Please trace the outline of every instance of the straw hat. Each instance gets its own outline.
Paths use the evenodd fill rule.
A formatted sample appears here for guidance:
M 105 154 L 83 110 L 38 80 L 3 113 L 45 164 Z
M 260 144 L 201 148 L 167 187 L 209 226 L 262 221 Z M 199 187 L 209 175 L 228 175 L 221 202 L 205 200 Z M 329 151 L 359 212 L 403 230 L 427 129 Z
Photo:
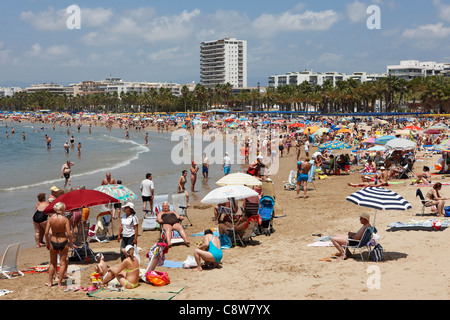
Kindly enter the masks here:
M 370 221 L 370 215 L 366 213 L 361 213 L 360 218 L 367 219 L 365 220 Z

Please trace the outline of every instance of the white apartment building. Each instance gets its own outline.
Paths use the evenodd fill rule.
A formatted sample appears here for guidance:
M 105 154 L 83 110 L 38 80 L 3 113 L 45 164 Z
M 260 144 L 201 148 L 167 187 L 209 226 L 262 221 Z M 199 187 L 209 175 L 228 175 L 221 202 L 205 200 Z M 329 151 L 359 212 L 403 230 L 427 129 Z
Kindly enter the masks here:
M 22 89 L 18 87 L 0 87 L 0 98 L 8 96 L 13 96 L 16 92 L 20 92 Z
M 46 91 L 56 95 L 73 95 L 74 93 L 74 89 L 72 86 L 66 87 L 60 84 L 51 83 L 47 84 L 48 83 L 45 83 L 41 84 L 35 84 L 30 87 L 25 88 L 24 91 L 30 94 L 35 93 L 41 91 Z
M 293 72 L 287 73 L 283 75 L 276 75 L 270 76 L 268 82 L 268 86 L 275 88 L 279 86 L 291 85 L 299 85 L 305 81 L 314 87 L 318 85 L 322 86 L 328 79 L 331 82 L 334 87 L 338 81 L 344 81 L 349 79 L 353 79 L 362 83 L 364 82 L 375 81 L 380 78 L 387 75 L 383 74 L 368 74 L 365 72 L 356 72 L 351 75 L 348 75 L 344 73 L 332 72 L 319 73 L 305 70 L 300 72 Z
M 399 65 L 391 65 L 387 66 L 387 73 L 398 78 L 402 78 L 407 80 L 411 80 L 415 78 L 422 77 L 432 76 L 447 73 L 450 69 L 450 63 L 423 62 L 421 62 L 418 60 L 406 60 L 402 61 L 401 60 Z
M 182 85 L 175 83 L 146 82 L 124 81 L 120 78 L 108 78 L 101 81 L 84 81 L 79 84 L 73 85 L 76 87 L 75 92 L 81 95 L 84 95 L 98 93 L 107 93 L 112 94 L 117 93 L 120 98 L 122 93 L 135 92 L 139 95 L 149 92 L 153 88 L 158 90 L 161 88 L 169 88 L 174 96 L 181 96 L 181 91 Z
M 247 87 L 247 41 L 234 38 L 224 38 L 226 39 L 212 41 L 202 42 L 200 48 L 200 77 L 201 83 L 207 87 L 213 87 L 217 84 L 224 84 L 229 83 L 235 88 L 240 88 Z

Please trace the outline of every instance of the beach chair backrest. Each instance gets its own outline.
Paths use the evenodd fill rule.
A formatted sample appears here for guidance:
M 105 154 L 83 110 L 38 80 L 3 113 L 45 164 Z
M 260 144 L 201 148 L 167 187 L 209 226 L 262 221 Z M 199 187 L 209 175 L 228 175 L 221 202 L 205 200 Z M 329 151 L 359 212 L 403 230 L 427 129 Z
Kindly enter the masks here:
M 168 194 L 164 194 L 166 195 L 158 195 L 154 196 L 153 203 L 153 210 L 155 213 L 155 209 L 160 206 L 161 206 L 163 202 L 168 201 Z
M 0 270 L 4 273 L 11 273 L 17 270 L 17 258 L 20 245 L 19 243 L 15 244 L 12 244 L 8 246 L 2 259 L 2 263 L 0 267 Z
M 179 193 L 181 194 L 172 194 L 172 200 L 173 210 L 179 214 L 180 215 L 186 215 L 187 202 L 186 195 L 183 193 Z
M 360 248 L 367 246 L 367 243 L 372 240 L 373 232 L 374 231 L 373 227 L 368 227 L 364 232 L 364 233 L 358 246 Z
M 424 203 L 426 202 L 422 192 L 419 187 L 416 192 L 416 197 L 418 196 L 421 200 L 422 204 L 426 204 Z

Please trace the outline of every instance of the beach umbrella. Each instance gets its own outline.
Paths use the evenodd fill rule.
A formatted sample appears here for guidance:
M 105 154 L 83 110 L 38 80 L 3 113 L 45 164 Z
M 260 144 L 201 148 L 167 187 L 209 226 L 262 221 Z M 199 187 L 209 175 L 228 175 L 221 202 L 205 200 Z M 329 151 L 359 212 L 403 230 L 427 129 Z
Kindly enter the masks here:
M 320 150 L 325 150 L 325 149 L 329 150 L 329 149 L 333 150 L 337 150 L 350 149 L 351 147 L 351 146 L 344 142 L 338 141 L 330 141 L 332 142 L 328 142 L 321 145 L 319 147 Z
M 119 203 L 119 200 L 111 196 L 99 191 L 95 190 L 82 189 L 71 191 L 60 196 L 53 200 L 51 204 L 47 206 L 44 210 L 45 215 L 54 212 L 53 208 L 54 204 L 60 202 L 64 203 L 66 207 L 66 211 L 69 211 L 82 208 L 83 207 L 90 207 L 103 204 L 115 203 Z
M 309 130 L 311 134 L 312 134 L 319 130 L 319 127 L 315 126 L 309 126 L 311 127 L 307 127 L 303 132 L 305 134 L 309 133 L 308 132 L 308 130 Z
M 383 146 L 377 145 L 368 149 L 366 150 L 369 151 L 386 151 L 386 148 Z
M 381 136 L 380 138 L 376 139 L 375 140 L 375 144 L 383 145 L 387 143 L 389 141 L 396 138 L 395 136 Z
M 256 196 L 259 194 L 250 188 L 242 185 L 226 185 L 228 186 L 223 186 L 215 189 L 209 192 L 201 201 L 201 203 L 206 204 L 213 204 L 222 203 L 228 201 L 233 198 L 238 200 L 247 198 L 252 196 Z
M 445 125 L 441 124 L 436 124 L 438 125 L 434 125 L 428 128 L 428 129 L 441 130 L 446 130 L 449 128 Z
M 423 132 L 426 134 L 441 134 L 441 131 L 436 129 L 427 129 L 427 130 Z
M 229 174 L 220 179 L 216 182 L 216 184 L 221 186 L 234 185 L 241 185 L 252 186 L 261 185 L 262 183 L 260 180 L 251 175 L 244 173 L 232 173 L 234 174 Z
M 414 142 L 413 141 L 401 138 L 398 138 L 390 140 L 385 145 L 387 149 L 402 150 L 412 150 L 416 148 L 417 146 L 418 145 Z
M 375 141 L 376 139 L 372 137 L 370 138 L 368 138 L 362 141 L 364 144 L 375 144 Z
M 343 128 L 337 131 L 338 135 L 340 133 L 351 133 L 352 131 L 352 130 L 345 128 Z
M 375 209 L 374 221 L 373 225 L 375 225 L 376 214 L 378 210 L 401 210 L 405 211 L 412 208 L 411 204 L 407 201 L 400 195 L 390 190 L 384 188 L 378 187 L 367 187 L 362 189 L 347 196 L 346 200 L 351 202 L 359 206 Z
M 419 131 L 423 130 L 422 128 L 412 125 L 411 126 L 407 126 L 402 129 L 403 130 L 408 130 Z
M 321 128 L 317 130 L 314 134 L 314 135 L 319 136 L 321 136 L 324 132 L 328 132 L 331 130 L 327 128 Z
M 299 128 L 297 127 L 305 127 L 305 125 L 301 123 L 295 123 L 290 125 L 289 124 L 289 128 L 295 127 Z
M 137 197 L 135 193 L 127 187 L 123 185 L 119 184 L 110 184 L 106 185 L 103 185 L 93 189 L 102 192 L 109 195 L 118 200 L 122 203 L 136 199 Z

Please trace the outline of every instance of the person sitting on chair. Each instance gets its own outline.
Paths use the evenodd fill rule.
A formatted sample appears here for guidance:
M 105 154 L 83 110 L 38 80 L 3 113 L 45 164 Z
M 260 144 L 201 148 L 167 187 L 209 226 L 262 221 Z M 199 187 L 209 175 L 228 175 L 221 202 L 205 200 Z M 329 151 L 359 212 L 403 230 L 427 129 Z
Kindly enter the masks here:
M 349 231 L 347 235 L 337 235 L 331 237 L 331 241 L 338 251 L 339 252 L 335 255 L 340 258 L 338 259 L 345 260 L 352 255 L 351 254 L 347 247 L 346 253 L 341 246 L 348 244 L 353 245 L 359 243 L 351 240 L 361 240 L 366 228 L 371 227 L 370 222 L 369 224 L 370 216 L 366 213 L 362 213 L 360 216 L 360 222 L 363 226 L 355 233 Z
M 115 278 L 119 281 L 120 285 L 127 289 L 132 289 L 136 288 L 139 284 L 139 276 L 140 270 L 139 265 L 139 261 L 134 255 L 134 246 L 128 244 L 123 251 L 126 257 L 119 265 L 111 268 L 105 262 L 102 254 L 98 254 L 96 257 L 99 263 L 95 268 L 96 272 L 100 273 L 104 277 L 100 285 L 103 287 L 107 286 L 108 283 Z
M 162 211 L 158 213 L 156 220 L 162 227 L 166 234 L 167 240 L 167 244 L 169 247 L 173 244 L 171 242 L 172 234 L 173 230 L 177 230 L 180 235 L 188 247 L 190 243 L 188 240 L 184 229 L 180 222 L 185 219 L 174 211 L 170 211 L 170 205 L 166 200 L 162 205 Z
M 249 218 L 252 216 L 252 213 L 247 211 L 244 215 L 242 215 L 238 221 L 234 223 L 234 231 L 239 234 L 244 234 L 245 230 L 247 227 Z M 230 221 L 226 221 L 224 222 L 219 224 L 219 234 L 228 234 L 228 230 L 232 229 L 233 227 L 232 222 Z
M 426 197 L 426 204 L 429 205 L 429 204 L 434 205 L 437 207 L 438 216 L 444 217 L 444 212 L 445 202 L 446 198 L 442 198 L 439 192 L 440 189 L 441 191 L 442 185 L 440 182 L 437 182 L 430 191 L 427 192 Z

